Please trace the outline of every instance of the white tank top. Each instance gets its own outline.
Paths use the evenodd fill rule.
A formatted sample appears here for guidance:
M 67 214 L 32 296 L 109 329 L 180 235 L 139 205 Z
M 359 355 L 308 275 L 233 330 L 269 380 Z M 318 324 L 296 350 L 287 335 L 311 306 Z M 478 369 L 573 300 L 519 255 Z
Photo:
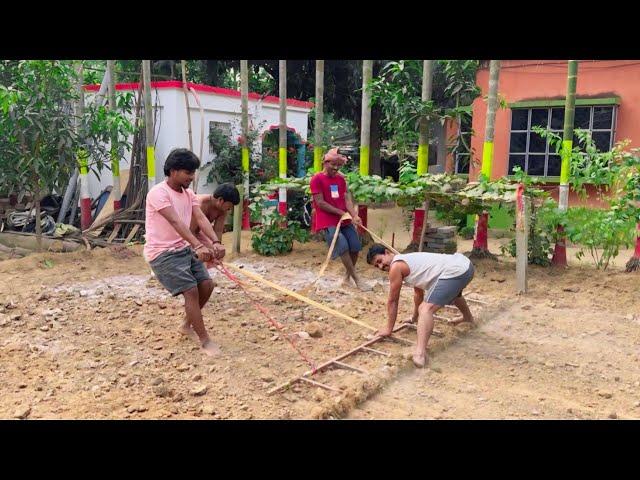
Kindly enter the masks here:
M 407 285 L 425 290 L 429 289 L 435 280 L 441 278 L 443 279 L 454 278 L 465 273 L 470 265 L 470 261 L 467 257 L 460 253 L 450 254 L 442 254 L 423 252 L 416 252 L 405 254 L 396 254 L 391 264 L 397 261 L 404 261 L 408 266 L 411 273 L 403 280 Z

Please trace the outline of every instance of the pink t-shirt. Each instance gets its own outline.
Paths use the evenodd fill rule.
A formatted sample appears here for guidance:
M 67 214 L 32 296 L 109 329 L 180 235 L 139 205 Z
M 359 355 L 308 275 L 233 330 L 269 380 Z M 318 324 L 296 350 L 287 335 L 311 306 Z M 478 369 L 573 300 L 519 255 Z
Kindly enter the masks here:
M 173 207 L 182 223 L 189 229 L 191 220 L 193 206 L 200 206 L 197 197 L 190 188 L 179 192 L 174 190 L 164 181 L 151 188 L 146 197 L 145 243 L 144 250 L 144 257 L 148 263 L 167 250 L 179 250 L 190 245 L 158 211 L 168 207 Z

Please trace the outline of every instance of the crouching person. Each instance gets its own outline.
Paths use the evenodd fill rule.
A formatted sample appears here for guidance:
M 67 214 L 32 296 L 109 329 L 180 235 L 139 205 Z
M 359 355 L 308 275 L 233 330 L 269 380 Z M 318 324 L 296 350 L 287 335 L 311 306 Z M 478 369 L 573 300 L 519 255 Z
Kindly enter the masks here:
M 386 336 L 391 335 L 395 324 L 398 310 L 398 303 L 403 282 L 414 288 L 414 310 L 411 322 L 417 322 L 417 345 L 412 360 L 417 367 L 424 367 L 427 360 L 426 351 L 428 342 L 434 327 L 434 314 L 445 305 L 453 304 L 462 312 L 462 319 L 451 321 L 452 325 L 463 322 L 473 323 L 474 319 L 462 294 L 463 289 L 472 281 L 475 267 L 467 257 L 459 253 L 451 255 L 421 252 L 405 254 L 395 254 L 379 244 L 375 244 L 370 247 L 367 257 L 368 263 L 384 271 L 389 272 L 390 290 L 387 304 L 388 318 L 386 327 L 378 331 L 375 335 Z

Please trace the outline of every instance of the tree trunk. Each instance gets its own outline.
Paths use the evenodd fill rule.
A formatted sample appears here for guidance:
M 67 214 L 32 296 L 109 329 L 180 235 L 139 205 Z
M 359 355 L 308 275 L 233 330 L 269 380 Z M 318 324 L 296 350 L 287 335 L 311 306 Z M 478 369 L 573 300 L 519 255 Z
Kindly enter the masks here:
M 569 180 L 570 170 L 570 165 L 573 137 L 575 110 L 575 100 L 577 83 L 578 63 L 576 60 L 569 60 L 568 64 L 567 87 L 567 93 L 566 97 L 562 149 L 561 153 L 562 159 L 559 192 L 559 210 L 565 212 L 568 208 Z M 558 239 L 555 246 L 552 261 L 552 265 L 567 267 L 566 248 L 566 239 L 562 227 L 558 226 Z
M 37 244 L 37 251 L 40 252 L 42 251 L 42 228 L 40 219 L 41 215 L 40 194 L 40 189 L 36 181 L 36 188 L 34 193 L 35 211 L 35 229 Z
M 363 60 L 362 68 L 363 73 L 362 80 L 362 94 L 361 119 L 360 158 L 360 164 L 359 169 L 361 175 L 369 175 L 370 132 L 371 128 L 371 96 L 368 87 L 372 77 L 372 60 Z
M 154 186 L 156 181 L 155 176 L 155 162 L 154 139 L 154 132 L 151 90 L 151 77 L 150 60 L 143 60 L 144 103 L 146 148 L 146 153 L 147 167 L 146 172 L 148 180 L 148 189 L 150 190 Z
M 360 163 L 359 167 L 360 175 L 367 177 L 370 173 L 369 167 L 370 153 L 371 114 L 371 95 L 369 89 L 369 84 L 372 78 L 373 60 L 363 60 L 362 69 L 362 94 L 361 117 L 361 131 L 360 154 Z M 367 209 L 367 205 L 358 205 L 358 215 L 362 221 L 362 225 L 366 227 L 368 214 Z M 358 229 L 361 236 L 365 233 L 363 229 Z
M 493 155 L 493 149 L 495 122 L 496 113 L 498 105 L 498 90 L 500 67 L 500 60 L 490 60 L 489 84 L 488 101 L 486 119 L 485 138 L 484 142 L 481 169 L 481 176 L 487 180 L 491 179 Z
M 382 167 L 380 147 L 381 147 L 380 126 L 382 112 L 380 105 L 372 106 L 371 113 L 370 142 L 370 173 L 373 174 L 382 175 Z M 372 77 L 377 77 L 379 74 L 382 67 L 382 62 L 378 60 L 373 62 Z
M 280 107 L 279 114 L 279 177 L 284 180 L 287 176 L 287 130 L 286 119 L 287 115 L 286 108 L 287 88 L 286 81 L 287 75 L 286 60 L 279 60 L 279 95 L 280 99 L 279 106 Z M 285 188 L 279 188 L 279 213 L 286 218 L 287 214 L 287 192 Z
M 189 144 L 189 148 L 192 152 L 193 150 L 192 130 L 189 100 L 187 81 L 187 70 L 186 61 L 182 59 L 181 64 L 182 70 L 183 93 L 184 93 L 186 113 L 187 117 L 188 135 Z
M 631 259 L 627 262 L 626 266 L 626 272 L 631 272 L 640 270 L 640 221 L 637 225 L 637 235 L 635 247 L 634 254 Z
M 419 141 L 417 165 L 417 175 L 425 175 L 428 171 L 429 144 L 428 133 L 428 117 L 422 116 L 420 120 L 419 129 Z M 433 71 L 433 60 L 423 60 L 423 73 L 421 99 L 424 102 L 431 100 L 432 93 Z
M 322 169 L 322 159 L 324 146 L 322 137 L 323 137 L 324 89 L 324 60 L 316 60 L 316 70 L 315 107 L 314 143 L 314 172 L 320 172 Z
M 483 148 L 483 153 L 481 167 L 480 178 L 489 181 L 491 176 L 493 155 L 493 143 L 494 137 L 495 119 L 498 102 L 498 89 L 500 66 L 500 60 L 490 60 L 488 103 L 486 118 L 485 137 Z M 484 211 L 478 217 L 472 253 L 472 256 L 476 258 L 497 258 L 488 251 L 488 212 Z
M 422 210 L 417 208 L 414 212 L 414 224 L 412 241 L 408 247 L 411 250 L 415 250 L 422 252 L 423 248 L 424 234 L 427 227 L 429 199 L 426 195 Z M 428 173 L 429 144 L 428 131 L 428 119 L 422 115 L 419 125 L 419 140 L 417 164 L 417 175 L 424 175 Z M 431 100 L 432 93 L 433 71 L 433 60 L 423 60 L 423 72 L 421 98 L 423 102 Z
M 111 161 L 111 165 L 113 180 L 113 188 L 112 192 L 113 200 L 113 204 L 114 212 L 121 208 L 121 198 L 120 173 L 120 165 L 119 152 L 116 146 L 118 141 L 117 134 L 114 135 L 111 140 L 111 147 L 110 151 Z M 107 69 L 109 73 L 109 89 L 108 96 L 109 110 L 116 112 L 116 88 L 115 65 L 115 60 L 107 60 Z
M 240 203 L 234 208 L 233 253 L 240 253 L 241 247 L 241 229 L 249 229 L 249 224 L 248 203 L 244 200 L 249 198 L 249 186 L 250 160 L 248 140 L 249 133 L 248 106 L 248 60 L 240 60 L 241 86 L 241 123 L 242 133 L 241 150 L 242 154 L 241 161 L 241 165 L 243 173 L 243 185 L 240 191 Z

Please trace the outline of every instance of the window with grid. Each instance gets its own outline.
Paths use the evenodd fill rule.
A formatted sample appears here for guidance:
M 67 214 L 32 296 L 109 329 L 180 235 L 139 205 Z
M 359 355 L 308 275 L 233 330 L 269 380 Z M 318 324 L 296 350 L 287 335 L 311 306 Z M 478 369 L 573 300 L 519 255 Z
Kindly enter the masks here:
M 532 108 L 512 109 L 511 133 L 510 138 L 508 174 L 512 174 L 514 166 L 518 166 L 529 175 L 544 176 L 560 176 L 561 158 L 550 145 L 548 141 L 533 131 L 534 126 L 548 129 L 562 137 L 564 124 L 564 107 L 545 107 L 543 108 Z M 574 129 L 581 129 L 590 131 L 595 144 L 598 150 L 605 152 L 610 150 L 613 142 L 615 121 L 615 107 L 610 105 L 603 106 L 577 106 L 575 110 Z M 579 146 L 578 137 L 574 135 L 573 142 L 574 146 Z
M 232 133 L 231 130 L 231 124 L 228 122 L 224 122 L 210 121 L 209 124 L 210 135 L 214 130 L 218 130 L 223 132 L 225 136 L 230 137 Z M 210 154 L 214 153 L 211 146 L 210 144 L 209 149 Z
M 455 156 L 455 174 L 468 174 L 469 172 L 471 139 L 472 131 L 472 119 L 471 115 L 463 115 L 461 120 L 460 131 L 454 152 Z

